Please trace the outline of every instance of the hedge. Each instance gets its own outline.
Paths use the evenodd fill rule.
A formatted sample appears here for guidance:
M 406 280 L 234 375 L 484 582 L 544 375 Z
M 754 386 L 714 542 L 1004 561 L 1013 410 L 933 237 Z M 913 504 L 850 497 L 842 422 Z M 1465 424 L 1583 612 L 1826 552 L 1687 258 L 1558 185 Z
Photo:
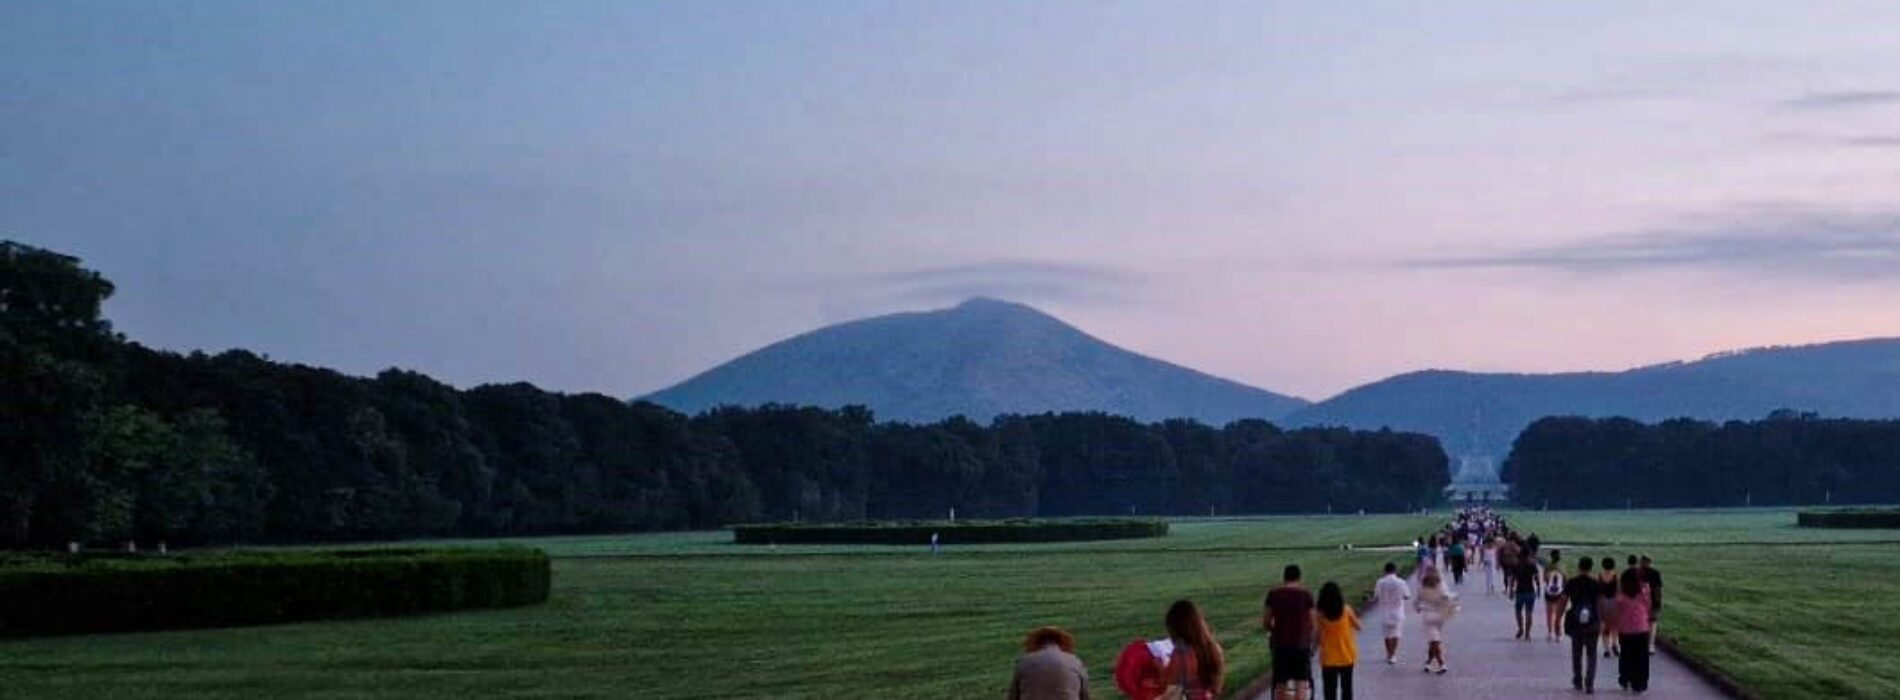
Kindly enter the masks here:
M 1857 529 L 1900 529 L 1900 509 L 1843 509 L 1841 510 L 1815 510 L 1801 511 L 1797 513 L 1797 525 L 1803 527 Z
M 732 527 L 736 544 L 856 544 L 927 545 L 933 533 L 945 544 L 1017 543 L 1133 539 L 1165 536 L 1170 528 L 1166 521 L 1146 519 L 1085 519 L 1060 521 L 1038 520 L 931 522 L 926 521 L 866 522 L 835 524 L 749 524 Z
M 12 561 L 0 571 L 0 635 L 15 636 L 115 632 L 269 624 L 322 619 L 392 616 L 477 608 L 511 607 L 545 602 L 549 593 L 551 569 L 545 552 L 523 548 L 395 550 L 259 553 L 158 557 L 135 561 L 64 556 Z

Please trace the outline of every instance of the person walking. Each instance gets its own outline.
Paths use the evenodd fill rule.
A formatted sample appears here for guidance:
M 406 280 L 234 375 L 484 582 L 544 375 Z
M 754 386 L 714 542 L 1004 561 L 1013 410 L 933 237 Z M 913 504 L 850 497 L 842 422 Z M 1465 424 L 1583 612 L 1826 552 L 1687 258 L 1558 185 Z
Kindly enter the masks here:
M 1415 608 L 1419 613 L 1428 638 L 1427 656 L 1423 669 L 1427 673 L 1445 674 L 1448 670 L 1445 655 L 1445 626 L 1458 612 L 1457 596 L 1446 589 L 1444 580 L 1439 573 L 1434 571 L 1425 573 L 1415 603 Z M 1435 661 L 1437 669 L 1431 668 Z
M 1353 700 L 1353 674 L 1358 654 L 1356 640 L 1361 624 L 1353 608 L 1345 604 L 1342 591 L 1337 583 L 1329 581 L 1321 587 L 1317 600 L 1317 620 L 1323 693 L 1326 700 Z
M 1561 624 L 1564 618 L 1567 602 L 1565 591 L 1567 580 L 1561 565 L 1561 550 L 1551 549 L 1550 560 L 1542 575 L 1543 581 L 1543 594 L 1546 616 L 1547 640 L 1551 642 L 1560 642 L 1562 637 Z
M 1597 574 L 1601 592 L 1599 619 L 1606 621 L 1601 627 L 1601 637 L 1600 646 L 1604 658 L 1609 658 L 1619 653 L 1617 644 L 1618 640 L 1616 626 L 1607 622 L 1617 620 L 1615 593 L 1619 585 L 1615 558 L 1606 556 L 1601 559 L 1602 571 Z
M 1172 687 L 1179 687 L 1181 700 L 1214 700 L 1224 691 L 1224 650 L 1213 637 L 1202 614 L 1191 601 L 1183 599 L 1175 602 L 1166 613 L 1165 624 L 1174 648 L 1162 675 Z
M 1577 575 L 1566 582 L 1566 597 L 1569 603 L 1568 612 L 1564 621 L 1565 632 L 1571 639 L 1572 689 L 1581 690 L 1587 694 L 1593 694 L 1597 668 L 1596 652 L 1603 625 L 1598 615 L 1602 593 L 1601 582 L 1591 574 L 1592 562 L 1587 556 L 1577 563 Z
M 1449 546 L 1447 557 L 1454 585 L 1461 586 L 1467 566 L 1467 550 L 1463 538 L 1455 538 Z
M 1265 600 L 1262 623 L 1269 636 L 1269 645 L 1272 663 L 1271 680 L 1277 699 L 1283 691 L 1296 700 L 1312 698 L 1312 648 L 1315 640 L 1316 604 L 1314 597 L 1301 583 L 1302 572 L 1297 563 L 1284 567 L 1282 585 L 1270 590 Z
M 1650 671 L 1649 643 L 1651 628 L 1650 612 L 1651 608 L 1650 591 L 1639 570 L 1627 567 L 1620 577 L 1617 599 L 1618 629 L 1621 650 L 1618 667 L 1620 687 L 1635 692 L 1645 692 L 1648 687 Z
M 1487 534 L 1483 540 L 1483 547 L 1481 551 L 1481 563 L 1485 579 L 1487 597 L 1496 592 L 1498 572 L 1497 562 L 1498 548 L 1498 539 L 1493 535 Z
M 1408 604 L 1412 597 L 1410 587 L 1398 574 L 1396 563 L 1389 562 L 1384 565 L 1384 576 L 1375 584 L 1372 604 L 1382 610 L 1381 622 L 1387 665 L 1396 665 L 1399 661 L 1398 652 Z
M 1018 658 L 1008 694 L 1008 700 L 1089 700 L 1088 673 L 1084 664 L 1074 653 L 1074 638 L 1067 632 L 1057 627 L 1040 627 L 1030 632 L 1023 642 L 1024 654 Z
M 1514 617 L 1517 627 L 1515 638 L 1530 641 L 1534 627 L 1534 615 L 1535 605 L 1538 595 L 1538 568 L 1532 558 L 1519 556 L 1516 562 L 1516 568 L 1510 573 L 1509 580 L 1514 593 Z
M 1650 597 L 1650 629 L 1648 650 L 1652 656 L 1656 653 L 1657 626 L 1663 606 L 1663 578 L 1661 572 L 1654 567 L 1652 558 L 1647 554 L 1643 554 L 1640 559 L 1640 569 L 1645 582 L 1648 586 Z

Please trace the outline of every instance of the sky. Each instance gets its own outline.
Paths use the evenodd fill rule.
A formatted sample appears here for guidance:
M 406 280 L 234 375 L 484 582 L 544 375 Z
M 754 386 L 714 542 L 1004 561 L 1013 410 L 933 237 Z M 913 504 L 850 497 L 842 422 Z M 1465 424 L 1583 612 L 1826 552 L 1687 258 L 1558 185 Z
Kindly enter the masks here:
M 527 1 L 17 2 L 0 3 L 0 237 L 77 255 L 119 286 L 106 310 L 120 331 L 145 344 L 177 350 L 247 348 L 274 358 L 369 374 L 395 365 L 461 385 L 523 380 L 556 390 L 644 395 L 764 345 L 833 322 L 990 296 L 1030 303 L 1117 345 L 1236 380 L 1314 400 L 1401 372 L 1430 368 L 1506 371 L 1617 369 L 1738 348 L 1900 335 L 1900 8 L 1893 2 L 1169 2 Z

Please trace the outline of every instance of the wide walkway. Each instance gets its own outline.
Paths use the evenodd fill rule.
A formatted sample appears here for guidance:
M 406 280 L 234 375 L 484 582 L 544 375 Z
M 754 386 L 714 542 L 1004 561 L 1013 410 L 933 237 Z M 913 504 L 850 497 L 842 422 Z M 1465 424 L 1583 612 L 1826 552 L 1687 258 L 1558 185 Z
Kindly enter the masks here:
M 1464 609 L 1447 627 L 1447 675 L 1424 674 L 1421 669 L 1426 650 L 1426 638 L 1417 614 L 1408 614 L 1398 666 L 1384 663 L 1382 635 L 1377 610 L 1360 611 L 1366 625 L 1359 637 L 1360 662 L 1355 671 L 1355 697 L 1359 700 L 1415 699 L 1480 700 L 1526 700 L 1583 697 L 1570 687 L 1570 650 L 1567 638 L 1560 642 L 1546 641 L 1542 627 L 1544 611 L 1541 597 L 1535 614 L 1539 628 L 1533 641 L 1513 640 L 1514 626 L 1510 602 L 1500 595 L 1487 596 L 1481 576 L 1471 576 L 1459 592 Z M 1654 700 L 1714 700 L 1727 696 L 1665 653 L 1652 656 L 1652 680 L 1648 692 L 1639 697 Z M 1616 659 L 1598 657 L 1597 695 L 1633 697 L 1616 686 Z M 1271 700 L 1270 695 L 1262 694 L 1259 700 Z

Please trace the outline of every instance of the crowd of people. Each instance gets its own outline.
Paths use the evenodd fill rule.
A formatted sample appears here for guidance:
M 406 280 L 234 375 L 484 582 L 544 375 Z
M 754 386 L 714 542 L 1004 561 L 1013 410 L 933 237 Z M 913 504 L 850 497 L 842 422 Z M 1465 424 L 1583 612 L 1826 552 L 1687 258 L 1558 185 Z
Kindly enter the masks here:
M 1513 601 L 1514 639 L 1529 642 L 1538 636 L 1535 611 L 1539 600 L 1543 600 L 1544 639 L 1557 644 L 1568 637 L 1572 644 L 1571 686 L 1588 694 L 1594 694 L 1598 652 L 1605 658 L 1618 658 L 1618 687 L 1638 693 L 1648 690 L 1650 656 L 1654 654 L 1655 627 L 1663 608 L 1663 577 L 1648 554 L 1629 554 L 1619 575 L 1614 557 L 1581 558 L 1571 566 L 1558 548 L 1546 548 L 1538 534 L 1515 531 L 1504 517 L 1484 506 L 1462 508 L 1443 530 L 1423 536 L 1415 544 L 1421 583 L 1427 585 L 1448 569 L 1458 585 L 1471 555 L 1477 558 L 1476 567 L 1483 572 L 1485 595 L 1501 595 Z M 1443 626 L 1428 617 L 1423 621 L 1432 639 L 1425 670 L 1444 673 Z M 1402 595 L 1404 582 L 1389 574 L 1375 592 Z M 1388 663 L 1396 663 L 1396 639 L 1388 639 Z M 1431 598 L 1421 591 L 1418 599 L 1423 605 Z M 1386 621 L 1393 628 L 1404 619 Z
M 1617 658 L 1618 686 L 1637 694 L 1648 690 L 1656 624 L 1662 610 L 1663 578 L 1648 555 L 1629 554 L 1620 574 L 1614 557 L 1582 558 L 1567 565 L 1560 550 L 1546 547 L 1537 534 L 1514 531 L 1502 515 L 1481 506 L 1460 509 L 1446 526 L 1415 541 L 1417 590 L 1394 562 L 1387 562 L 1370 598 L 1384 640 L 1384 662 L 1397 666 L 1407 616 L 1416 613 L 1426 636 L 1424 672 L 1447 675 L 1448 628 L 1461 610 L 1460 596 L 1468 571 L 1483 576 L 1484 596 L 1502 595 L 1514 605 L 1514 639 L 1530 643 L 1538 636 L 1535 617 L 1537 600 L 1544 601 L 1544 638 L 1552 643 L 1570 639 L 1572 688 L 1593 695 L 1599 658 Z M 1327 581 L 1314 593 L 1307 588 L 1299 565 L 1287 565 L 1280 584 L 1266 593 L 1261 620 L 1272 661 L 1270 676 L 1273 700 L 1308 700 L 1314 697 L 1314 662 L 1318 661 L 1320 686 L 1326 700 L 1352 700 L 1360 619 L 1337 582 Z M 1166 638 L 1131 642 L 1118 656 L 1114 676 L 1119 691 L 1135 700 L 1210 700 L 1223 694 L 1227 657 L 1193 601 L 1179 600 L 1169 607 L 1164 619 Z M 1045 627 L 1029 633 L 1009 691 L 1010 700 L 1081 700 L 1089 697 L 1088 674 L 1067 631 Z

